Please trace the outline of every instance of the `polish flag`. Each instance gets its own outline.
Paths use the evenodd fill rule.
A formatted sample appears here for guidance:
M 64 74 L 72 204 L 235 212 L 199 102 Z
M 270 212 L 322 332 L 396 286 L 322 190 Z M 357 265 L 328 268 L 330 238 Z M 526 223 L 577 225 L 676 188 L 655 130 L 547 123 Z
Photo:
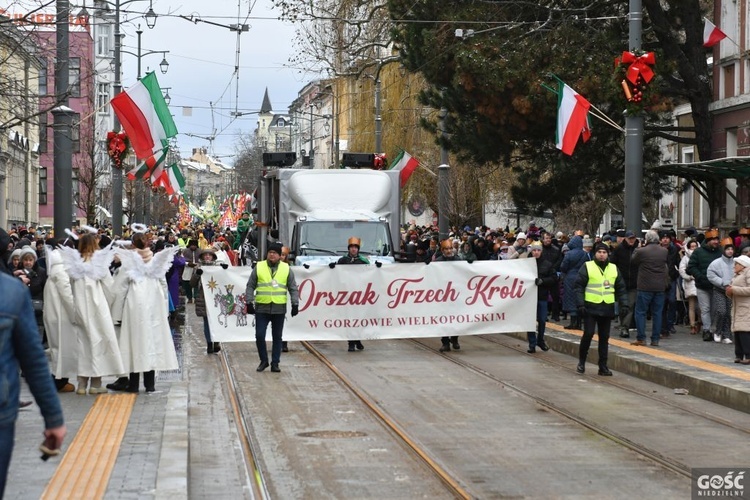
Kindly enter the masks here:
M 722 40 L 728 36 L 718 28 L 706 18 L 704 18 L 704 26 L 703 43 L 704 47 L 712 47 L 717 44 Z
M 590 125 L 588 121 L 588 113 L 591 105 L 586 99 L 581 96 L 566 84 L 560 82 L 558 94 L 558 109 L 556 139 L 556 147 L 564 153 L 568 155 L 572 155 L 580 137 L 583 137 L 584 142 L 588 140 L 591 134 Z

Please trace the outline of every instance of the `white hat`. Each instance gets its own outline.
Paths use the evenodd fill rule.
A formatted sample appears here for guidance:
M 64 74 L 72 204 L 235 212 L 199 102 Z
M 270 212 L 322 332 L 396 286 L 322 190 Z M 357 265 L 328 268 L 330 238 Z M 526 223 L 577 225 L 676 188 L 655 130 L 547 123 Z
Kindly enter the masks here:
M 522 239 L 526 240 L 527 238 L 526 234 L 523 232 L 519 232 L 516 236 L 516 240 Z
M 750 267 L 750 257 L 749 257 L 745 255 L 741 255 L 741 256 L 734 258 L 734 263 L 739 264 L 745 268 Z

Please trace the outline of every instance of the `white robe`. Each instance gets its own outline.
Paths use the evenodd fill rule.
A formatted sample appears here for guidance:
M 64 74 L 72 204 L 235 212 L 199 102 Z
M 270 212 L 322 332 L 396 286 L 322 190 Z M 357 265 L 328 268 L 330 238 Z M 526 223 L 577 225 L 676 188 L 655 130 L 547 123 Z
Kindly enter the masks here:
M 109 264 L 114 253 L 109 249 L 96 251 L 89 261 L 84 262 L 77 250 L 63 247 L 59 249 L 72 285 L 75 310 L 76 333 L 78 350 L 77 375 L 84 377 L 97 377 L 121 374 L 124 370 L 110 310 L 111 302 L 109 291 L 113 285 L 113 280 L 109 272 Z
M 179 366 L 169 323 L 168 292 L 165 274 L 171 264 L 175 252 L 167 250 L 160 252 L 148 263 L 144 262 L 136 251 L 118 250 L 122 263 L 121 273 L 128 277 L 129 283 L 125 296 L 119 340 L 125 372 L 143 372 L 153 370 L 177 370 Z
M 89 377 L 97 377 L 121 374 L 125 372 L 110 311 L 110 306 L 104 289 L 113 287 L 113 281 L 111 277 L 98 280 L 87 277 L 73 280 L 72 285 L 77 316 L 78 328 L 78 376 Z
M 71 283 L 63 262 L 58 250 L 47 247 L 46 251 L 47 271 L 48 277 L 44 290 L 44 307 L 43 318 L 49 346 L 48 354 L 51 365 L 51 372 L 58 378 L 74 378 L 78 375 L 77 362 L 78 355 L 77 332 L 74 323 L 76 315 Z

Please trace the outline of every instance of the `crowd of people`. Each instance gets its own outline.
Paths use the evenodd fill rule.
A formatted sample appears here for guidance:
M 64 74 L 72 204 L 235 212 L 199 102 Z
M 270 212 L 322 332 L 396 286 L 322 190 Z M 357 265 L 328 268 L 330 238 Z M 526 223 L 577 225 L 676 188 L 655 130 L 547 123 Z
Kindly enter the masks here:
M 750 227 L 731 230 L 722 240 L 718 229 L 712 228 L 702 233 L 690 227 L 679 237 L 674 230 L 660 230 L 657 226 L 639 236 L 628 230 L 613 230 L 601 236 L 591 237 L 580 230 L 569 233 L 547 231 L 532 222 L 527 229 L 477 227 L 451 228 L 448 238 L 440 242 L 437 227 L 413 225 L 404 229 L 401 245 L 401 261 L 408 262 L 498 260 L 536 258 L 538 273 L 538 329 L 528 335 L 530 353 L 548 348 L 544 340 L 545 320 L 569 321 L 565 329 L 584 329 L 581 360 L 585 362 L 589 334 L 593 333 L 593 325 L 586 318 L 609 316 L 619 324 L 619 336 L 638 346 L 648 346 L 659 347 L 662 339 L 667 339 L 676 333 L 675 326 L 681 324 L 689 325 L 691 334 L 702 335 L 703 340 L 735 345 L 735 363 L 750 364 L 750 344 L 746 339 L 745 322 L 741 314 L 750 303 L 749 290 L 744 288 L 745 263 L 750 264 Z M 602 274 L 606 269 L 617 274 L 604 281 L 606 293 L 596 298 L 598 304 L 607 303 L 606 311 L 592 308 L 589 279 L 597 261 Z M 607 374 L 606 347 L 610 326 L 598 322 L 600 342 L 600 373 Z M 444 336 L 441 351 L 450 350 L 452 339 Z M 649 318 L 652 329 L 646 331 Z

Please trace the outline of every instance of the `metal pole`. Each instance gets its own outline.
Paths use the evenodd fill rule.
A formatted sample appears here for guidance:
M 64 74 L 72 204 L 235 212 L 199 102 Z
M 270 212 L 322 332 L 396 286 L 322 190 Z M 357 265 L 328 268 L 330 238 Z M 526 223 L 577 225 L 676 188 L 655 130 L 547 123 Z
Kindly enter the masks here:
M 438 221 L 439 237 L 440 241 L 447 239 L 449 234 L 449 222 L 448 218 L 450 191 L 450 169 L 447 149 L 441 143 L 441 164 L 438 168 L 438 202 L 439 206 Z M 446 134 L 445 128 L 445 124 L 447 116 L 447 108 L 441 108 L 440 115 L 440 127 L 441 135 L 444 139 Z
M 378 154 L 382 153 L 382 128 L 381 105 L 381 81 L 378 74 L 375 80 L 375 153 Z
M 72 189 L 72 150 L 71 129 L 72 119 L 75 114 L 68 106 L 69 68 L 69 0 L 57 0 L 56 23 L 56 52 L 57 64 L 55 70 L 55 93 L 59 103 L 53 111 L 53 137 L 54 203 L 53 208 L 55 237 L 60 238 L 64 233 L 65 228 L 70 227 L 73 210 Z
M 639 236 L 642 228 L 642 191 L 643 169 L 643 139 L 644 119 L 642 115 L 636 116 L 626 115 L 625 160 L 625 222 L 626 228 L 633 231 Z M 643 16 L 641 0 L 629 0 L 629 51 L 641 49 L 642 20 Z
M 134 204 L 133 211 L 135 222 L 146 222 L 145 217 L 146 212 L 145 207 L 145 203 L 146 195 L 143 182 L 137 179 L 133 184 L 134 191 L 133 196 Z M 137 59 L 137 79 L 141 80 L 141 39 L 142 31 L 139 25 L 136 31 L 137 37 L 137 51 L 136 55 Z
M 123 214 L 123 182 L 122 171 L 112 163 L 112 216 L 113 236 L 122 236 Z M 120 22 L 120 0 L 115 0 L 114 59 L 114 70 L 115 74 L 114 79 L 113 92 L 115 96 L 122 92 L 121 73 L 121 45 Z M 119 132 L 120 128 L 120 124 L 116 114 L 114 116 L 114 131 Z
M 335 122 L 334 136 L 334 155 L 333 164 L 334 168 L 340 168 L 339 161 L 339 142 L 340 138 L 339 119 L 338 113 L 339 109 L 338 102 L 338 87 L 334 93 L 333 106 L 333 110 Z M 338 81 L 336 81 L 336 88 L 338 85 Z
M 309 167 L 310 169 L 314 168 L 313 161 L 314 156 L 313 143 L 313 136 L 314 132 L 313 121 L 313 106 L 314 105 L 310 104 L 310 146 L 308 154 L 309 158 Z

